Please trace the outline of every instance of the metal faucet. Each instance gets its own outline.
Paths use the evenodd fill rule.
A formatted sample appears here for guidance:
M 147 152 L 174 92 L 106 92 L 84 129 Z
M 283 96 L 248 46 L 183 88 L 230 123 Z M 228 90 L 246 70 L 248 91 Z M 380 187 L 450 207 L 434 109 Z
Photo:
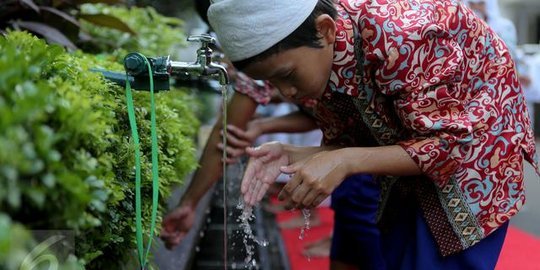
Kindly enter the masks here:
M 219 77 L 219 81 L 221 85 L 227 85 L 229 82 L 226 69 L 221 65 L 217 64 L 212 61 L 213 57 L 213 50 L 209 46 L 209 44 L 214 44 L 215 40 L 212 36 L 204 34 L 205 35 L 196 35 L 188 37 L 187 41 L 194 42 L 201 42 L 201 47 L 197 51 L 197 60 L 193 63 L 180 62 L 174 61 L 170 61 L 170 70 L 171 74 L 183 73 L 187 73 L 202 76 L 213 76 L 217 74 Z
M 209 45 L 211 43 L 215 43 L 215 39 L 209 35 L 194 35 L 186 39 L 191 42 L 200 42 L 201 46 L 197 51 L 197 58 L 195 62 L 191 63 L 187 62 L 171 61 L 169 56 L 151 58 L 147 58 L 151 66 L 152 72 L 157 90 L 166 90 L 158 88 L 168 88 L 168 81 L 170 76 L 193 75 L 197 76 L 218 77 L 220 85 L 227 85 L 229 81 L 228 75 L 225 67 L 212 61 L 213 56 L 213 52 Z M 148 75 L 148 68 L 141 54 L 135 53 L 129 53 L 124 60 L 124 66 L 128 74 L 134 78 L 135 84 L 142 85 L 146 83 Z

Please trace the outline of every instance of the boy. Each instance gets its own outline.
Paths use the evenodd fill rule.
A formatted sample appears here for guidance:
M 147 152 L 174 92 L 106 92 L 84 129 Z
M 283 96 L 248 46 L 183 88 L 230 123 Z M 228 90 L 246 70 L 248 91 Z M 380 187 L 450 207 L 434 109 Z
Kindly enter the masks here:
M 269 186 L 281 172 L 292 174 L 292 178 L 279 196 L 295 208 L 313 207 L 344 183 L 344 179 L 352 175 L 365 174 L 378 175 L 377 182 L 381 187 L 381 213 L 383 264 L 389 268 L 422 269 L 494 269 L 509 220 L 524 204 L 523 163 L 524 158 L 538 170 L 533 137 L 522 93 L 508 49 L 498 36 L 459 1 L 401 0 L 342 0 L 335 3 L 329 0 L 220 0 L 213 3 L 207 13 L 225 51 L 235 66 L 253 78 L 268 80 L 279 89 L 283 95 L 298 101 L 314 99 L 318 102 L 309 106 L 324 134 L 324 145 L 320 147 L 302 148 L 276 143 L 270 143 L 246 150 L 251 157 L 243 179 L 242 190 L 246 203 L 253 204 L 260 200 Z M 333 268 L 362 267 L 357 263 L 333 264 Z M 356 195 L 369 197 L 374 194 Z
M 244 152 L 244 148 L 250 145 L 261 134 L 277 132 L 302 132 L 314 129 L 316 125 L 302 114 L 296 112 L 278 117 L 270 117 L 262 119 L 252 119 L 258 106 L 269 104 L 276 92 L 274 87 L 267 83 L 259 84 L 241 72 L 237 72 L 231 67 L 228 71 L 235 92 L 227 105 L 228 135 L 227 163 L 235 163 Z M 163 218 L 160 236 L 167 248 L 171 249 L 178 245 L 187 234 L 193 225 L 197 206 L 200 200 L 208 191 L 222 176 L 222 147 L 221 142 L 222 122 L 220 113 L 213 127 L 199 161 L 200 166 L 195 172 L 185 192 L 177 206 Z M 195 2 L 202 19 L 207 22 L 205 15 L 208 2 L 199 0 Z M 241 137 L 234 135 L 240 133 Z

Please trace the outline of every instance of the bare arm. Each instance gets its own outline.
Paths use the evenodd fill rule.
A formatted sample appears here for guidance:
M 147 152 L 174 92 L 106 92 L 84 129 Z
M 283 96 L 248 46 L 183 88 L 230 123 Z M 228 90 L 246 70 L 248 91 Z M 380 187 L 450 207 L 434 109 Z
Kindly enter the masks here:
M 296 111 L 282 116 L 274 117 L 261 118 L 253 120 L 250 124 L 251 125 L 259 130 L 260 134 L 264 134 L 280 132 L 285 132 L 294 133 L 305 132 L 310 131 L 318 127 L 315 122 L 311 117 L 300 111 Z
M 312 207 L 317 205 L 325 198 L 348 176 L 359 173 L 389 175 L 416 175 L 421 173 L 420 169 L 408 154 L 400 146 L 362 147 L 339 148 L 335 146 L 301 147 L 274 142 L 270 142 L 255 148 L 248 148 L 247 152 L 251 157 L 242 182 L 242 191 L 246 204 L 253 205 L 261 200 L 270 184 L 274 182 L 279 173 L 284 173 L 292 175 L 291 179 L 285 186 L 280 195 L 280 199 L 288 199 L 288 207 Z
M 341 171 L 343 171 L 345 176 L 361 173 L 380 175 L 392 175 L 397 176 L 418 175 L 422 173 L 418 166 L 401 146 L 397 145 L 372 147 L 343 147 L 331 146 L 309 147 L 301 147 L 284 144 L 283 147 L 286 154 L 288 155 L 290 164 L 299 163 L 303 165 L 306 159 L 319 158 L 323 156 L 327 160 L 335 160 L 339 165 Z M 320 157 L 315 155 L 320 153 Z
M 291 165 L 283 167 L 280 170 L 284 173 L 292 174 L 293 176 L 283 189 L 279 196 L 282 200 L 288 198 L 288 208 L 296 207 L 300 208 L 309 207 L 313 207 L 319 204 L 348 176 L 360 173 L 379 175 L 393 175 L 397 176 L 418 175 L 422 173 L 418 166 L 401 146 L 395 145 L 390 146 L 370 147 L 352 147 L 337 149 L 328 151 L 321 149 L 318 153 L 313 148 L 311 157 L 306 151 L 302 151 L 293 148 L 288 151 L 290 157 L 295 157 Z
M 188 205 L 195 207 L 199 201 L 212 185 L 219 180 L 222 175 L 222 151 L 216 147 L 221 141 L 220 133 L 222 129 L 222 117 L 220 116 L 212 130 L 199 161 L 200 167 L 195 172 L 191 182 L 181 200 L 180 205 Z M 239 127 L 245 129 L 247 124 L 253 116 L 258 104 L 249 97 L 243 94 L 235 93 L 228 104 L 227 111 L 227 117 L 228 123 Z
M 270 117 L 260 118 L 250 121 L 245 129 L 237 127 L 233 125 L 228 125 L 227 129 L 228 131 L 228 146 L 226 150 L 228 158 L 226 162 L 232 163 L 237 161 L 237 158 L 245 154 L 246 147 L 250 147 L 259 136 L 263 134 L 282 132 L 294 133 L 310 131 L 316 128 L 317 126 L 313 118 L 304 113 L 299 111 L 296 111 L 288 114 L 276 117 Z M 223 149 L 223 145 L 219 144 L 220 149 Z
M 340 156 L 345 165 L 345 170 L 349 176 L 350 175 L 360 173 L 365 173 L 377 175 L 390 175 L 399 176 L 418 175 L 422 173 L 418 166 L 401 146 L 395 145 L 391 146 L 344 148 L 337 150 L 337 155 Z

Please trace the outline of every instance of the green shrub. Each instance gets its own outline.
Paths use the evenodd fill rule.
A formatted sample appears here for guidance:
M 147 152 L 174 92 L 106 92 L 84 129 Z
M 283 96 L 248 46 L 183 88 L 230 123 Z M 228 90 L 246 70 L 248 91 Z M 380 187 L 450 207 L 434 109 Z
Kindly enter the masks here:
M 85 4 L 80 7 L 83 14 L 101 14 L 113 16 L 120 19 L 138 34 L 136 36 L 132 34 L 111 28 L 100 27 L 94 24 L 85 21 L 81 21 L 81 29 L 91 35 L 100 52 L 114 55 L 122 59 L 128 52 L 138 52 L 150 56 L 157 56 L 173 54 L 175 58 L 174 51 L 184 44 L 186 38 L 181 28 L 183 22 L 179 19 L 170 17 L 166 17 L 156 12 L 154 8 L 150 7 L 143 8 L 135 7 L 129 8 L 99 4 Z
M 49 248 L 55 245 L 60 245 L 62 238 L 49 244 L 45 242 L 37 243 L 32 237 L 29 231 L 21 224 L 13 223 L 9 217 L 0 213 L 0 260 L 2 268 L 7 270 L 12 269 L 44 269 L 42 265 L 46 265 L 52 261 L 56 261 L 59 267 L 54 269 L 67 270 L 82 269 L 82 266 L 72 254 L 65 254 L 66 258 L 62 258 L 58 260 L 57 254 Z M 38 264 L 42 268 L 31 268 L 30 265 L 38 262 L 45 259 L 42 263 Z M 47 256 L 53 256 L 54 259 L 48 260 Z M 67 239 L 67 241 L 72 241 L 72 239 Z M 66 261 L 58 261 L 64 259 Z M 50 238 L 46 240 L 52 240 Z M 62 246 L 56 248 L 62 248 Z M 21 267 L 26 266 L 27 268 Z
M 121 269 L 125 262 L 135 257 L 133 251 L 135 246 L 134 203 L 134 169 L 133 148 L 125 103 L 124 90 L 107 82 L 97 74 L 86 71 L 90 66 L 121 70 L 118 64 L 81 53 L 68 54 L 60 47 L 46 45 L 44 41 L 22 32 L 10 32 L 0 40 L 0 155 L 0 210 L 29 229 L 72 229 L 76 236 L 76 255 L 88 269 Z M 185 176 L 196 167 L 195 151 L 193 140 L 198 124 L 193 112 L 192 97 L 180 91 L 158 93 L 156 98 L 159 142 L 160 190 L 160 215 L 173 186 L 180 184 Z M 151 209 L 150 115 L 148 93 L 134 93 L 136 111 L 142 147 L 143 203 L 143 224 L 149 224 Z

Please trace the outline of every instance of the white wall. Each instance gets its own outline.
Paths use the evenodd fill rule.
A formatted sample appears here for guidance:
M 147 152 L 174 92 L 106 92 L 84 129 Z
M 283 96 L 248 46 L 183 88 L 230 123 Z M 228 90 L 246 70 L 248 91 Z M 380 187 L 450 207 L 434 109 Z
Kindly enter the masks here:
M 503 15 L 514 22 L 516 26 L 518 34 L 518 44 L 533 43 L 539 43 L 537 35 L 538 29 L 538 25 L 540 22 L 540 0 L 499 0 L 499 2 Z

